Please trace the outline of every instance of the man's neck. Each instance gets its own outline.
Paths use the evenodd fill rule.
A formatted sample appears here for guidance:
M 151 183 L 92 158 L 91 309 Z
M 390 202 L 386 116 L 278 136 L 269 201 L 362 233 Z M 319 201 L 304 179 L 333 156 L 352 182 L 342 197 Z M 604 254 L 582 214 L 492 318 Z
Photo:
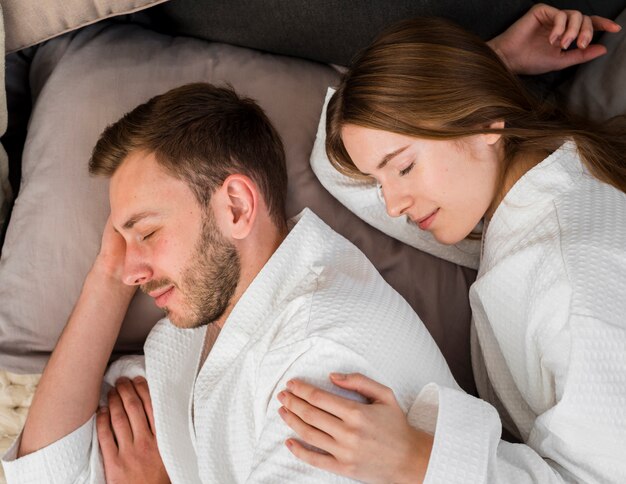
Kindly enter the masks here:
M 239 282 L 231 299 L 224 313 L 214 322 L 219 328 L 223 327 L 232 311 L 252 282 L 267 263 L 286 237 L 289 229 L 285 228 L 284 230 L 276 230 L 261 243 L 251 250 L 243 251 L 240 254 L 240 258 L 241 270 Z

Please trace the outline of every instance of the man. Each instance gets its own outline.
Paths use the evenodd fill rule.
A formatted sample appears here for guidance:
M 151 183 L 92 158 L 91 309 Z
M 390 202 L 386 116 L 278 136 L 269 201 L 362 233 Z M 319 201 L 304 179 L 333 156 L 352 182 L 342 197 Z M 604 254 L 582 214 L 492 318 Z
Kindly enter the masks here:
M 294 376 L 325 387 L 330 370 L 359 371 L 380 379 L 393 388 L 405 411 L 427 381 L 457 387 L 436 345 L 408 304 L 385 283 L 363 254 L 307 210 L 289 225 L 285 217 L 286 171 L 281 141 L 261 109 L 253 101 L 239 98 L 234 91 L 205 84 L 193 84 L 174 89 L 139 106 L 103 133 L 90 160 L 90 172 L 110 176 L 111 214 L 104 231 L 101 250 L 85 282 L 83 290 L 41 380 L 22 437 L 4 459 L 9 481 L 103 482 L 135 482 L 197 482 L 290 481 L 305 482 L 338 481 L 343 479 L 299 462 L 289 452 L 284 441 L 293 435 L 280 419 L 278 395 Z M 108 395 L 107 405 L 95 417 L 103 374 L 128 303 L 137 286 L 152 296 L 169 317 L 156 325 L 145 344 L 146 379 L 122 379 Z

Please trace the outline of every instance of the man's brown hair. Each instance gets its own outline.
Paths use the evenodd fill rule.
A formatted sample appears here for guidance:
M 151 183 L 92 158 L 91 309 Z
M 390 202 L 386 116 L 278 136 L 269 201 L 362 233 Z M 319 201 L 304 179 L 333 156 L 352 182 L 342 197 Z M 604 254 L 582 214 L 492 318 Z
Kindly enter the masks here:
M 96 144 L 89 163 L 90 174 L 112 176 L 130 153 L 139 150 L 153 153 L 158 163 L 175 177 L 187 183 L 202 207 L 207 208 L 212 195 L 228 176 L 239 173 L 250 177 L 257 185 L 268 207 L 269 212 L 277 227 L 282 228 L 286 225 L 285 205 L 287 186 L 285 155 L 280 137 L 261 108 L 252 99 L 239 97 L 232 88 L 215 86 L 205 83 L 193 83 L 173 89 L 138 106 L 115 123 L 107 127 Z

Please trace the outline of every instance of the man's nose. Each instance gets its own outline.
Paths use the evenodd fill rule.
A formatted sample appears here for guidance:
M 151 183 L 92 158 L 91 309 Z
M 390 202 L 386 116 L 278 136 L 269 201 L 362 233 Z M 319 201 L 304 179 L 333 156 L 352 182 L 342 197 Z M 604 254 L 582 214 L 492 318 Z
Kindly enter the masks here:
M 128 285 L 141 285 L 149 282 L 152 278 L 153 273 L 150 266 L 140 252 L 128 246 L 124 263 L 123 282 Z

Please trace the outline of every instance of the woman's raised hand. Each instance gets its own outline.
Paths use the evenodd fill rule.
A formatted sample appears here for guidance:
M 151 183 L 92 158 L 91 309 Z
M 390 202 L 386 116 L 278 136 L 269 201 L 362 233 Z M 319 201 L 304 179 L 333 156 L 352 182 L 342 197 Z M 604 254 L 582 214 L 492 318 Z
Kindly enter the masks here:
M 611 20 L 597 16 L 587 16 L 576 10 L 562 10 L 543 4 L 537 4 L 502 34 L 488 42 L 492 49 L 496 52 L 512 71 L 518 74 L 540 74 L 561 69 L 592 60 L 606 53 L 606 48 L 598 44 L 590 44 L 594 31 L 619 32 L 622 28 Z M 566 51 L 573 44 L 577 47 Z
M 425 476 L 433 440 L 431 435 L 411 427 L 392 390 L 359 373 L 349 374 L 333 374 L 329 377 L 334 384 L 344 389 L 354 391 L 368 399 L 370 403 L 360 403 L 325 391 L 299 380 L 292 380 L 287 383 L 288 389 L 279 393 L 278 398 L 282 405 L 278 413 L 305 443 L 320 449 L 323 453 L 308 449 L 296 439 L 289 439 L 285 442 L 290 451 L 297 457 L 313 466 L 352 478 L 372 483 L 385 482 L 421 482 Z

